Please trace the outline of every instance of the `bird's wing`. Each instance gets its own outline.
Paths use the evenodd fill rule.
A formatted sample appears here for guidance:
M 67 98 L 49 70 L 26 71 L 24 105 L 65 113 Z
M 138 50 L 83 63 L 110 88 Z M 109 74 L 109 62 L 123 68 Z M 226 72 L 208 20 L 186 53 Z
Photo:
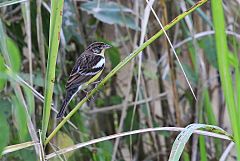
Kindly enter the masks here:
M 66 87 L 67 90 L 72 89 L 78 87 L 82 84 L 86 83 L 87 82 L 100 71 L 104 68 L 104 62 L 102 66 L 97 66 L 97 65 L 104 57 L 100 55 L 98 55 L 87 53 L 83 53 L 78 59 L 71 72 L 69 78 L 67 82 Z

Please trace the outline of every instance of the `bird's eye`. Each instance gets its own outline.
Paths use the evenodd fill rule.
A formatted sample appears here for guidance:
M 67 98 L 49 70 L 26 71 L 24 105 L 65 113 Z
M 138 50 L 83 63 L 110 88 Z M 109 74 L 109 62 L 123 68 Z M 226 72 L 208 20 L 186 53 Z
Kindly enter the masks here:
M 100 52 L 100 48 L 97 47 L 92 49 L 94 53 L 95 53 L 99 54 Z

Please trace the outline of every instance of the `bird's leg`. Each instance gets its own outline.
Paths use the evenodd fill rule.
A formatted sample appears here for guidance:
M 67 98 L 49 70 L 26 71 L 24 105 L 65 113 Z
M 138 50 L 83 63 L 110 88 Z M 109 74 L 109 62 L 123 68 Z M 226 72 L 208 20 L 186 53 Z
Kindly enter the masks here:
M 97 88 L 98 84 L 95 84 L 94 89 L 98 90 L 96 91 L 98 92 L 102 92 Z
M 99 92 L 101 91 L 97 89 L 98 84 L 103 80 L 100 80 L 92 83 L 94 85 L 94 89 L 95 89 Z
M 87 96 L 88 94 L 90 92 L 84 89 L 81 90 L 84 92 Z
M 91 91 L 88 91 L 84 89 L 82 91 L 86 94 L 85 97 L 88 97 L 88 96 Z M 91 101 L 92 98 L 94 101 L 95 99 L 93 95 L 92 94 L 91 99 L 88 99 L 90 98 L 86 98 L 89 100 L 87 101 Z
M 97 85 L 103 80 L 100 80 L 98 81 L 93 82 L 90 84 Z
M 88 97 L 89 93 L 89 91 L 84 89 L 81 90 L 85 93 L 85 97 L 87 97 Z M 87 98 L 88 100 L 89 102 L 90 100 L 91 99 Z
M 96 89 L 99 93 L 101 91 L 96 88 L 97 86 L 101 81 L 101 80 L 98 81 L 93 82 L 90 84 L 88 85 L 94 85 L 94 88 L 92 89 Z M 81 90 L 86 94 L 85 97 L 88 97 L 88 96 L 88 94 L 92 91 L 88 91 L 84 89 Z M 91 100 L 92 99 L 95 100 L 94 96 L 92 95 L 90 100 L 89 97 L 88 100 L 88 101 L 92 101 Z

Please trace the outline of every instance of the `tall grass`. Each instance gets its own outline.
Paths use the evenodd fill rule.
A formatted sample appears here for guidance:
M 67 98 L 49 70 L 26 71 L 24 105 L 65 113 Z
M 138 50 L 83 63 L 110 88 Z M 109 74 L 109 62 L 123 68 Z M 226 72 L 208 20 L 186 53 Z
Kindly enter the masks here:
M 238 159 L 240 159 L 240 136 L 239 113 L 239 109 L 238 105 L 240 100 L 237 100 L 235 95 L 234 88 L 234 84 L 232 79 L 231 68 L 230 59 L 229 61 L 230 53 L 228 47 L 226 34 L 225 21 L 222 3 L 222 0 L 212 0 L 211 3 L 212 12 L 213 16 L 213 21 L 215 33 L 216 42 L 217 56 L 219 70 L 221 82 L 222 87 L 225 98 L 226 104 L 227 104 L 228 112 L 231 123 L 233 134 L 235 139 L 234 139 L 236 144 L 237 152 Z M 239 70 L 235 70 L 236 73 Z M 238 72 L 237 75 L 239 74 Z
M 30 1 L 25 3 L 24 0 L 10 0 L 6 2 L 0 2 L 0 7 L 5 7 L 2 12 L 12 12 L 0 20 L 0 46 L 1 50 L 0 61 L 0 92 L 4 93 L 3 98 L 0 98 L 0 130 L 5 132 L 0 137 L 0 159 L 28 159 L 49 160 L 57 157 L 61 160 L 91 160 L 96 161 L 103 160 L 110 161 L 114 151 L 117 159 L 126 160 L 137 158 L 141 160 L 161 160 L 178 161 L 183 154 L 183 160 L 198 160 L 198 155 L 202 161 L 208 160 L 212 156 L 217 160 L 220 156 L 225 142 L 235 142 L 237 149 L 237 157 L 240 158 L 240 129 L 238 115 L 239 111 L 240 87 L 239 83 L 240 79 L 238 55 L 238 42 L 233 37 L 234 53 L 229 52 L 222 1 L 211 0 L 213 24 L 206 13 L 199 7 L 207 2 L 207 0 L 201 0 L 194 4 L 192 0 L 174 2 L 160 1 L 160 5 L 155 1 L 152 10 L 159 23 L 163 17 L 166 23 L 168 19 L 174 19 L 160 30 L 158 25 L 153 17 L 148 17 L 147 32 L 141 36 L 141 41 L 147 40 L 138 47 L 132 47 L 133 41 L 138 43 L 138 24 L 131 24 L 133 14 L 136 21 L 140 17 L 131 9 L 126 7 L 132 4 L 128 1 L 124 1 L 124 6 L 119 3 L 100 1 L 75 2 L 60 0 L 51 0 L 51 10 L 49 15 L 47 1 L 37 0 L 37 3 Z M 108 41 L 103 39 L 104 34 L 112 36 L 117 40 L 109 41 L 115 47 L 106 54 L 107 63 L 111 63 L 112 69 L 106 66 L 107 75 L 101 80 L 99 84 L 77 103 L 74 99 L 69 106 L 71 110 L 65 118 L 58 123 L 55 117 L 51 119 L 51 110 L 57 108 L 65 89 L 63 85 L 70 67 L 76 58 L 85 47 L 85 42 L 99 40 Z M 220 73 L 221 83 L 227 106 L 233 132 L 233 136 L 218 126 L 218 117 L 214 115 L 213 90 L 210 84 L 212 78 L 208 72 L 213 68 L 205 64 L 205 58 L 213 60 L 210 51 L 204 56 L 200 55 L 200 45 L 205 44 L 204 50 L 211 50 L 206 46 L 213 42 L 216 43 L 218 67 Z M 131 87 L 126 95 L 124 106 L 127 113 L 126 118 L 123 122 L 122 133 L 115 134 L 118 128 L 119 118 L 123 97 L 124 87 L 117 88 L 120 82 L 116 76 L 125 67 L 142 52 L 138 73 L 142 74 L 137 78 L 135 68 L 133 68 L 133 80 L 127 84 Z M 194 102 L 193 89 L 181 82 L 183 73 L 175 63 L 175 60 L 167 60 L 167 55 L 171 58 L 171 49 L 162 50 L 162 47 L 167 47 L 160 38 L 163 34 L 168 34 L 175 44 L 182 37 L 187 38 L 177 44 L 176 54 L 183 63 L 184 70 L 197 94 L 198 102 Z M 214 25 L 215 35 L 215 41 L 202 40 L 201 37 L 214 34 L 211 30 L 198 37 L 195 33 L 201 30 L 201 26 L 194 26 L 195 22 L 208 27 Z M 19 36 L 11 25 L 13 16 L 21 13 L 24 25 L 19 26 L 25 31 Z M 127 139 L 114 150 L 114 144 L 109 140 L 138 133 L 138 137 L 132 136 L 130 145 Z M 96 110 L 88 109 L 76 114 L 87 102 L 103 108 Z M 156 98 L 148 88 L 157 86 L 149 84 L 149 80 L 157 82 L 159 88 Z M 111 33 L 111 28 L 106 32 L 104 27 L 105 23 L 115 23 L 113 27 L 116 35 Z M 65 24 L 62 28 L 64 4 L 67 8 Z M 135 6 L 139 12 L 148 4 L 139 3 Z M 177 48 L 186 43 L 188 48 L 180 53 Z M 151 68 L 146 69 L 149 62 L 158 70 L 155 74 Z M 175 6 L 173 13 L 169 8 L 159 9 L 158 6 Z M 14 114 L 1 110 L 6 108 L 10 104 Z M 58 56 L 61 29 L 65 32 L 61 33 L 61 56 Z M 194 135 L 193 141 L 189 142 L 190 136 L 195 133 L 201 135 L 199 139 Z M 17 57 L 23 51 L 23 66 L 21 66 L 21 59 Z M 45 49 L 47 52 L 47 65 L 45 74 Z M 203 138 L 208 136 L 220 139 L 221 141 Z M 171 132 L 181 132 L 176 139 Z M 21 2 L 22 10 L 18 10 L 18 5 L 10 6 Z M 33 152 L 31 147 L 35 148 L 36 156 L 30 156 Z M 98 93 L 99 98 L 88 101 Z M 68 153 L 79 149 L 82 153 Z M 132 132 L 132 127 L 143 128 Z M 43 16 L 50 16 L 50 25 L 48 30 L 49 20 Z M 129 46 L 135 50 L 128 54 Z M 174 127 L 167 127 L 171 126 L 186 126 L 186 128 Z M 185 11 L 189 4 L 194 6 Z M 192 27 L 197 27 L 196 31 L 192 32 Z M 151 105 L 159 101 L 159 106 Z M 162 16 L 158 16 L 161 11 L 165 12 Z M 134 41 L 131 37 L 131 33 L 135 35 Z M 136 117 L 132 118 L 131 113 L 135 113 Z M 18 40 L 24 36 L 24 42 Z M 105 112 L 111 112 L 111 114 L 99 114 Z M 97 3 L 97 8 L 90 8 Z M 102 14 L 104 9 L 109 14 Z M 40 108 L 44 115 L 39 115 Z M 233 69 L 235 78 L 231 77 Z M 191 124 L 196 121 L 202 124 Z M 177 13 L 176 19 L 171 17 Z M 123 75 L 127 77 L 127 69 Z M 37 34 L 37 39 L 31 38 Z M 192 22 L 190 15 L 195 18 Z M 93 16 L 86 16 L 86 12 Z M 3 30 L 5 23 L 7 30 Z M 125 56 L 121 62 L 119 58 Z M 40 77 L 44 75 L 45 81 Z M 98 91 L 104 87 L 103 92 Z M 140 97 L 134 95 L 138 92 Z M 74 103 L 78 104 L 72 109 Z M 37 20 L 37 26 L 33 23 Z M 209 155 L 213 151 L 217 153 Z M 125 28 L 130 27 L 133 31 Z M 186 50 L 189 55 L 185 56 Z M 171 83 L 168 82 L 171 76 Z M 82 39 L 86 39 L 83 44 Z M 18 47 L 23 50 L 18 51 Z M 24 47 L 28 47 L 27 52 Z M 6 83 L 7 79 L 11 83 Z M 227 154 L 227 150 L 222 154 Z M 130 158 L 125 154 L 130 154 Z M 37 98 L 32 99 L 33 95 Z M 37 5 L 37 11 L 34 10 Z M 56 64 L 58 60 L 60 65 Z M 48 38 L 48 42 L 44 41 Z
M 168 24 L 165 26 L 163 31 L 162 29 L 154 35 L 148 40 L 141 45 L 141 46 L 136 49 L 127 57 L 122 61 L 100 82 L 97 87 L 90 92 L 85 98 L 81 100 L 73 110 L 63 119 L 49 136 L 44 143 L 46 145 L 56 134 L 65 123 L 69 120 L 71 116 L 73 116 L 84 103 L 95 94 L 98 90 L 99 89 L 104 86 L 105 83 L 122 68 L 134 58 L 148 46 L 158 38 L 164 33 L 164 30 L 168 30 L 178 22 L 184 18 L 186 16 L 192 12 L 197 8 L 206 2 L 208 0 L 204 0 L 200 1 L 190 9 L 181 14 Z
M 53 91 L 55 79 L 56 63 L 60 38 L 60 33 L 62 21 L 62 16 L 64 0 L 52 0 L 51 3 L 51 15 L 50 19 L 49 40 L 49 46 L 48 55 L 47 68 L 45 84 L 44 96 L 45 98 L 43 110 L 42 127 L 42 139 L 45 140 L 46 135 L 48 127 L 50 116 L 50 115 L 52 100 Z

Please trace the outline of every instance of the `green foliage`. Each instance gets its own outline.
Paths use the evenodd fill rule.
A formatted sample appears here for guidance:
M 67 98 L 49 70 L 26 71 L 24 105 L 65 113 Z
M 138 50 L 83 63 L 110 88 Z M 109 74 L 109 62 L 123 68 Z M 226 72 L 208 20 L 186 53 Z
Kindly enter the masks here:
M 113 151 L 113 146 L 112 142 L 108 141 L 103 142 L 99 143 L 98 143 L 95 151 L 97 151 L 93 153 L 93 160 L 96 161 L 111 161 L 111 159 Z
M 169 159 L 169 161 L 176 161 L 180 160 L 181 155 L 183 152 L 184 148 L 190 137 L 193 134 L 194 130 L 199 129 L 203 129 L 211 131 L 216 131 L 214 132 L 225 134 L 230 137 L 231 140 L 232 138 L 227 132 L 220 128 L 216 126 L 211 125 L 199 124 L 191 124 L 186 127 L 185 128 L 177 137 L 174 142 Z
M 7 50 L 9 54 L 9 56 L 8 54 L 9 60 L 12 66 L 12 70 L 15 72 L 19 72 L 20 71 L 21 63 L 21 58 L 19 49 L 15 43 L 11 38 L 7 37 L 6 40 L 6 45 L 5 43 L 4 45 L 2 41 L 2 45 L 1 44 L 2 50 L 2 51 L 6 49 L 3 49 L 4 48 L 6 47 Z M 2 66 L 4 65 L 4 62 L 1 63 L 3 63 Z M 4 54 L 3 52 L 2 54 Z
M 5 147 L 3 153 L 4 154 L 12 153 L 13 152 L 24 149 L 25 148 L 32 146 L 36 143 L 33 142 L 27 142 L 19 144 L 18 144 Z M 33 159 L 33 158 L 28 156 L 29 159 Z
M 182 1 L 178 3 L 171 1 L 161 1 L 153 3 L 153 8 L 163 24 L 172 42 L 185 45 L 178 45 L 179 58 L 183 64 L 184 69 L 199 99 L 196 103 L 183 79 L 183 75 L 175 64 L 170 69 L 168 55 L 171 50 L 166 43 L 165 39 L 157 39 L 164 34 L 156 20 L 145 2 L 101 0 L 89 1 L 59 0 L 44 1 L 44 0 L 29 1 L 31 7 L 21 10 L 21 6 L 26 6 L 25 1 L 18 5 L 22 0 L 0 0 L 1 13 L 0 28 L 0 46 L 1 50 L 0 61 L 0 132 L 5 131 L 0 137 L 0 154 L 4 147 L 1 160 L 41 160 L 36 153 L 37 145 L 43 144 L 43 156 L 55 160 L 110 161 L 115 153 L 114 147 L 116 144 L 114 140 L 100 141 L 107 136 L 118 132 L 120 119 L 124 116 L 124 124 L 121 130 L 126 134 L 133 126 L 133 130 L 149 128 L 162 128 L 171 129 L 166 131 L 141 133 L 133 136 L 130 144 L 128 135 L 121 138 L 117 149 L 116 160 L 124 160 L 130 152 L 130 159 L 147 160 L 167 160 L 176 134 L 172 132 L 180 130 L 175 126 L 181 126 L 190 125 L 176 138 L 172 151 L 177 150 L 172 154 L 177 161 L 182 156 L 184 161 L 190 161 L 193 145 L 190 141 L 184 152 L 183 149 L 194 130 L 201 127 L 212 132 L 211 135 L 219 134 L 223 137 L 229 135 L 217 127 L 208 125 L 227 125 L 223 120 L 229 119 L 223 115 L 226 100 L 229 115 L 232 125 L 232 129 L 228 125 L 226 128 L 233 131 L 239 154 L 238 132 L 239 126 L 237 116 L 239 112 L 240 98 L 239 46 L 238 35 L 235 29 L 239 28 L 239 19 L 235 15 L 239 9 L 231 3 L 227 3 L 225 7 L 229 14 L 222 15 L 222 11 L 214 10 L 222 4 L 216 0 L 212 0 L 214 4 L 213 15 L 209 14 L 209 2 L 202 8 L 198 8 L 208 0 L 201 0 L 197 3 L 191 0 Z M 51 103 L 57 111 L 62 102 L 65 93 L 65 85 L 72 67 L 77 58 L 88 44 L 94 41 L 102 41 L 110 44 L 114 47 L 106 51 L 106 66 L 102 75 L 103 79 L 94 89 L 87 94 L 80 91 L 68 107 L 69 114 L 62 120 L 57 120 L 51 109 Z M 219 159 L 226 146 L 221 139 L 206 139 L 201 135 L 196 148 L 197 156 L 202 160 Z M 29 73 L 29 58 L 26 51 L 29 40 L 27 36 L 27 25 L 31 26 L 32 74 Z M 228 15 L 234 20 L 227 32 L 233 35 L 226 38 L 223 20 L 224 15 L 229 24 Z M 138 72 L 137 73 L 138 63 L 137 55 L 143 52 L 140 84 L 137 84 Z M 133 107 L 138 86 L 140 90 L 135 116 L 133 116 Z M 144 22 L 148 23 L 144 37 L 145 43 L 139 44 L 144 27 Z M 123 100 L 127 100 L 127 114 L 122 116 L 122 112 Z M 212 17 L 215 21 L 216 39 L 208 30 L 213 27 Z M 31 22 L 24 17 L 28 8 L 31 13 Z M 34 133 L 38 139 L 42 133 L 41 142 L 32 142 Z M 69 150 L 72 152 L 65 152 L 57 157 L 55 151 Z M 81 147 L 77 147 L 96 140 L 101 142 Z M 188 125 L 194 120 L 206 124 Z M 176 115 L 180 116 L 181 124 L 176 125 Z M 169 76 L 171 71 L 177 80 L 171 80 Z M 130 72 L 129 68 L 132 60 L 135 66 Z M 33 85 L 28 85 L 30 75 L 33 79 Z M 221 84 L 217 78 L 218 70 L 220 70 Z M 224 99 L 220 88 L 224 88 Z M 40 127 L 40 134 L 34 131 Z M 176 90 L 172 85 L 177 82 Z M 185 7 L 190 9 L 184 13 Z M 43 57 L 42 50 L 47 53 Z M 5 64 L 9 65 L 9 69 L 5 68 Z M 47 65 L 47 71 L 42 69 Z M 127 90 L 130 82 L 130 91 Z M 85 108 L 79 111 L 80 106 Z M 174 28 L 174 24 L 180 24 Z M 175 101 L 180 105 L 174 105 Z M 51 8 L 50 13 L 47 8 Z M 193 16 L 192 11 L 196 11 Z M 233 87 L 233 92 L 229 91 Z M 60 34 L 61 27 L 63 32 Z
M 15 153 L 15 156 L 18 156 L 17 160 L 22 161 L 30 161 L 37 160 L 37 158 L 35 152 L 32 148 L 26 149 L 22 149 L 21 147 L 21 149 L 15 152 L 13 154 Z
M 79 137 L 81 139 L 78 139 L 82 141 L 81 142 L 85 141 L 90 140 L 90 138 L 89 134 L 91 130 L 90 130 L 86 124 L 86 120 L 88 120 L 88 118 L 85 114 L 81 112 L 79 115 L 72 116 L 74 117 L 72 119 L 75 124 L 79 129 L 79 130 L 81 133 Z
M 33 115 L 35 111 L 35 107 L 34 96 L 30 89 L 26 88 L 22 89 L 24 90 L 24 93 L 26 97 L 26 101 L 29 108 L 29 114 L 32 115 Z
M 21 142 L 28 141 L 29 137 L 27 125 L 26 113 L 25 113 L 23 105 L 22 105 L 16 97 L 13 97 L 12 99 L 14 112 L 15 114 L 16 124 L 18 131 L 18 135 L 21 141 Z
M 0 73 L 4 73 L 6 69 L 5 66 L 4 57 L 3 59 L 2 55 L 0 55 Z M 0 90 L 1 92 L 4 88 L 6 83 L 6 79 L 2 78 L 0 80 Z
M 64 148 L 69 146 L 74 145 L 74 143 L 72 139 L 65 133 L 61 132 L 59 132 L 57 136 L 58 144 L 59 148 Z M 70 153 L 67 153 L 64 155 L 67 159 L 71 157 L 73 154 L 73 152 L 68 152 Z
M 195 85 L 196 87 L 198 79 L 198 75 L 193 71 L 192 67 L 191 67 L 187 64 L 182 64 L 183 68 L 186 73 L 187 76 L 192 83 L 194 87 Z
M 7 48 L 9 55 L 10 60 L 12 65 L 12 70 L 15 72 L 19 72 L 21 67 L 21 59 L 20 52 L 17 46 L 14 41 L 10 38 L 7 38 Z
M 204 50 L 204 53 L 209 63 L 210 64 L 216 68 L 218 69 L 217 57 L 216 48 L 215 41 L 214 37 L 208 36 L 206 37 L 201 39 L 199 42 L 200 47 Z
M 201 156 L 199 157 L 201 157 L 201 161 L 207 161 L 207 156 L 206 145 L 206 141 L 204 137 L 202 136 L 200 136 L 199 139 L 200 148 L 200 152 Z
M 88 99 L 92 97 L 98 90 L 99 89 L 104 86 L 105 83 L 112 77 L 122 68 L 140 53 L 148 46 L 152 43 L 158 38 L 162 35 L 164 34 L 163 28 L 162 30 L 160 30 L 154 35 L 140 46 L 136 49 L 129 55 L 124 59 L 107 75 L 91 92 L 86 95 L 86 97 L 81 100 L 72 110 L 57 126 L 53 131 L 46 139 L 44 143 L 44 145 L 47 145 L 49 142 L 57 133 L 63 126 L 78 110 L 82 105 L 88 101 Z M 164 30 L 168 30 L 189 14 L 193 12 L 193 11 L 207 1 L 205 0 L 204 0 L 200 2 L 202 3 L 198 3 L 193 7 L 189 9 L 190 10 L 184 12 L 180 15 L 173 20 L 175 21 L 173 21 L 164 27 Z
M 133 17 L 131 14 L 132 10 L 128 8 L 118 4 L 114 2 L 110 2 L 100 1 L 98 4 L 98 1 L 90 1 L 81 5 L 81 9 L 84 11 L 86 11 L 90 14 L 93 14 L 93 16 L 103 22 L 110 24 L 117 24 L 129 27 L 130 28 L 135 30 L 139 30 L 139 28 L 135 22 Z
M 185 151 L 183 153 L 183 157 L 184 161 L 190 161 L 190 157 L 188 153 Z
M 71 0 L 65 0 L 64 2 L 62 26 L 65 37 L 67 43 L 74 40 L 77 44 L 84 44 L 84 40 L 79 29 L 80 24 L 78 18 L 78 13 L 77 15 L 76 9 L 74 5 Z
M 131 126 L 133 131 L 134 130 L 135 130 L 140 128 L 140 124 L 139 120 L 138 122 L 139 118 L 137 113 L 134 117 L 134 119 L 132 123 L 133 111 L 133 107 L 132 107 L 128 109 L 127 114 L 127 115 L 124 121 L 124 125 L 123 129 L 124 131 L 128 131 L 131 130 Z M 132 140 L 132 143 L 136 143 L 136 142 L 138 138 L 138 136 L 136 135 L 132 135 L 134 136 L 128 137 L 124 140 L 128 143 L 130 143 L 130 140 Z
M 119 64 L 121 60 L 121 59 L 119 51 L 117 47 L 113 47 L 108 50 L 106 55 L 109 57 L 110 62 L 112 66 L 112 68 L 116 67 L 118 63 Z
M 15 4 L 26 1 L 27 0 L 0 0 L 0 7 L 2 7 Z
M 200 8 L 199 8 L 195 10 L 197 11 L 195 12 L 198 12 L 200 17 L 204 20 L 204 22 L 208 23 L 209 26 L 213 27 L 213 24 L 209 17 L 208 17 L 206 13 L 204 13 L 204 11 Z M 187 0 L 185 1 L 191 5 L 194 5 L 196 3 L 192 0 Z
M 42 139 L 45 140 L 46 135 L 48 127 L 48 125 L 50 117 L 52 98 L 54 85 L 55 76 L 56 62 L 60 38 L 60 33 L 62 21 L 63 0 L 53 0 L 51 4 L 52 7 L 51 12 L 52 12 L 50 20 L 49 39 L 48 61 L 47 64 L 47 73 L 45 83 L 45 87 L 44 94 L 45 98 L 43 111 L 42 126 Z
M 5 99 L 0 99 L 0 105 L 1 109 L 0 107 L 0 113 L 2 113 L 3 114 L 5 118 L 10 118 L 12 110 L 11 105 L 12 105 L 10 101 Z
M 113 105 L 116 105 L 122 103 L 122 98 L 120 96 L 116 95 L 115 96 L 111 96 L 109 100 L 109 103 Z
M 229 60 L 229 52 L 226 33 L 224 12 L 223 9 L 222 0 L 218 1 L 219 0 L 211 0 L 212 4 L 211 7 L 213 16 L 213 20 L 215 32 L 216 45 L 219 70 L 222 88 L 225 98 L 229 116 L 236 145 L 237 155 L 238 160 L 240 157 L 240 126 L 239 124 L 240 120 L 238 115 L 240 110 L 240 109 L 237 102 L 235 102 L 240 100 L 235 100 L 236 96 L 235 91 L 234 93 L 235 88 L 233 85 L 233 80 L 230 71 L 231 70 Z M 236 72 L 240 72 L 237 69 Z
M 0 158 L 2 153 L 2 152 L 6 145 L 8 144 L 9 140 L 9 133 L 10 131 L 6 116 L 0 111 L 0 129 L 1 133 L 0 138 Z
M 146 78 L 154 80 L 157 80 L 159 76 L 159 75 L 152 71 L 146 68 L 144 68 L 143 72 L 145 77 L 146 75 Z

